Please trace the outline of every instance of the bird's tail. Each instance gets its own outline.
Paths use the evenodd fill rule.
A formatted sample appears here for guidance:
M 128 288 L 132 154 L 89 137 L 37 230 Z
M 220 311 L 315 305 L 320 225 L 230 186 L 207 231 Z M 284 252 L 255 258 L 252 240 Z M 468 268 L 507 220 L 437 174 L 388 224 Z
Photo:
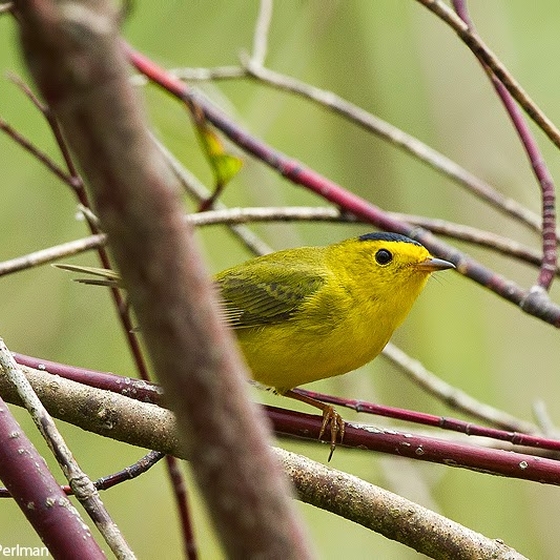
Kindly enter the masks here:
M 117 272 L 107 269 L 66 264 L 53 264 L 52 266 L 63 270 L 90 275 L 87 277 L 73 279 L 77 282 L 90 285 L 106 286 L 111 287 L 122 287 L 121 279 Z

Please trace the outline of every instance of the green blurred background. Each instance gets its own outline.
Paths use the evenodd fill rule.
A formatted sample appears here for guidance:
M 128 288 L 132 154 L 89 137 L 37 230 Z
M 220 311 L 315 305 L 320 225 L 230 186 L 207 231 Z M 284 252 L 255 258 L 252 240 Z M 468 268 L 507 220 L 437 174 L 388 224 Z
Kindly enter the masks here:
M 539 191 L 511 126 L 475 58 L 447 27 L 416 2 L 388 0 L 341 1 L 277 2 L 270 34 L 268 66 L 334 92 L 411 133 L 534 210 L 540 209 Z M 383 208 L 446 219 L 498 232 L 538 247 L 538 238 L 420 163 L 346 121 L 310 103 L 248 80 L 199 85 L 212 99 L 252 133 Z M 449 382 L 480 399 L 520 417 L 530 419 L 534 401 L 543 399 L 553 421 L 560 424 L 558 362 L 560 343 L 557 331 L 452 272 L 432 281 L 393 341 Z M 556 560 L 560 543 L 557 527 L 559 489 L 363 452 L 337 449 L 331 464 L 435 510 L 487 536 L 502 539 L 530 558 Z M 107 293 L 70 282 L 68 276 L 47 266 L 0 279 L 0 334 L 12 350 L 57 361 L 133 376 L 134 370 Z M 133 45 L 167 67 L 202 67 L 237 63 L 239 52 L 250 50 L 258 2 L 162 2 L 137 2 L 123 32 Z M 73 194 L 3 134 L 0 139 L 2 231 L 0 261 L 83 236 L 87 228 L 77 219 Z M 472 15 L 481 35 L 554 122 L 560 122 L 557 94 L 560 76 L 554 60 L 560 59 L 560 4 L 552 0 L 529 4 L 522 0 L 471 1 Z M 182 550 L 174 506 L 163 464 L 148 474 L 103 494 L 104 501 L 140 558 L 182 558 Z M 383 358 L 360 371 L 309 387 L 317 390 L 440 414 L 453 414 L 413 386 Z M 418 554 L 356 525 L 309 506 L 299 505 L 322 558 L 417 558 Z M 15 23 L 6 15 L 0 19 L 0 115 L 60 162 L 60 157 L 48 129 L 38 112 L 4 76 L 8 70 L 26 76 L 20 60 Z M 154 87 L 141 89 L 156 135 L 207 185 L 213 180 L 183 107 Z M 222 197 L 228 205 L 317 205 L 322 201 L 285 181 L 259 163 L 247 158 L 243 170 Z M 121 469 L 136 460 L 143 451 L 108 441 L 60 424 L 79 462 L 93 478 Z M 274 248 L 331 242 L 367 231 L 369 227 L 327 224 L 281 225 L 254 227 Z M 248 254 L 223 228 L 213 227 L 198 233 L 212 273 L 247 258 Z M 6 499 L 0 505 L 0 544 L 33 546 L 40 543 L 15 505 Z M 536 279 L 536 270 L 503 257 L 459 243 L 459 247 L 527 288 Z M 191 483 L 195 527 L 202 558 L 223 558 Z M 281 440 L 280 445 L 325 462 L 327 447 Z M 559 177 L 559 155 L 541 133 L 535 133 L 554 177 Z M 23 413 L 15 411 L 43 454 L 49 455 Z M 96 265 L 95 255 L 82 255 L 71 262 Z M 255 397 L 279 405 L 293 406 L 261 392 Z M 382 425 L 384 420 L 361 418 Z

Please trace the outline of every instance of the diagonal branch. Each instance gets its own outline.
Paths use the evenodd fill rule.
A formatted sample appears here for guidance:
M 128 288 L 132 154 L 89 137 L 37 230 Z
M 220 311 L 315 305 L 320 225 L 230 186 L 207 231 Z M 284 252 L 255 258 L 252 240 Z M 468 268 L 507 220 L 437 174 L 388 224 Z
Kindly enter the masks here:
M 203 110 L 207 119 L 235 143 L 297 185 L 303 186 L 319 196 L 361 219 L 382 229 L 403 234 L 418 240 L 433 253 L 453 262 L 461 273 L 519 307 L 527 313 L 533 315 L 560 329 L 560 306 L 550 300 L 544 290 L 538 289 L 527 290 L 484 266 L 468 255 L 435 238 L 430 232 L 393 218 L 388 213 L 361 197 L 347 190 L 301 163 L 268 145 L 237 125 L 220 110 L 211 103 L 157 65 L 147 57 L 125 45 L 126 53 L 132 64 L 157 84 L 189 105 L 196 105 Z
M 103 229 L 107 233 L 157 374 L 176 413 L 185 455 L 190 458 L 194 474 L 229 557 L 309 558 L 313 555 L 289 497 L 289 488 L 269 447 L 267 424 L 260 410 L 250 402 L 244 380 L 245 373 L 232 339 L 219 321 L 214 294 L 189 228 L 185 226 L 177 181 L 148 134 L 145 118 L 128 79 L 127 66 L 117 34 L 115 14 L 110 1 L 87 3 L 19 0 L 16 4 L 24 52 L 37 85 L 61 124 L 63 131 L 88 181 Z
M 536 141 L 523 117 L 521 110 L 515 102 L 513 98 L 504 85 L 494 74 L 489 66 L 484 61 L 480 61 L 511 120 L 529 160 L 535 176 L 541 188 L 542 210 L 542 245 L 543 257 L 536 285 L 548 291 L 554 278 L 557 264 L 556 214 L 556 202 L 554 181 Z M 470 18 L 466 2 L 462 0 L 454 0 L 453 4 L 457 13 L 473 33 L 475 32 L 474 26 Z
M 485 537 L 428 510 L 352 476 L 276 448 L 275 453 L 295 485 L 300 499 L 376 531 L 436 558 L 449 558 L 471 560 L 478 558 L 520 559 L 524 558 L 502 543 Z M 155 405 L 137 401 L 124 396 L 90 387 L 62 378 L 57 379 L 44 371 L 24 368 L 31 382 L 53 414 L 86 430 L 136 445 L 186 457 L 178 442 L 175 419 L 172 413 Z M 499 473 L 559 485 L 560 464 L 554 460 L 495 450 L 478 450 L 474 447 L 443 442 L 448 453 L 453 447 L 466 449 L 465 457 L 499 459 Z M 369 428 L 370 443 L 378 442 L 390 452 L 402 455 L 409 449 L 409 456 L 424 460 L 436 460 L 435 456 L 429 446 L 430 438 L 417 438 L 407 434 Z M 294 413 L 307 420 L 307 428 L 302 428 L 302 434 L 311 429 L 318 433 L 322 418 Z M 467 466 L 459 463 L 443 450 L 436 461 L 452 466 Z M 11 401 L 18 403 L 17 396 L 0 378 L 0 391 Z M 369 431 L 348 425 L 349 432 L 353 437 Z M 456 539 L 468 539 L 461 546 L 465 553 L 449 553 L 458 545 Z M 274 409 L 269 408 L 271 414 L 275 414 Z
M 334 93 L 300 81 L 292 77 L 255 64 L 252 59 L 242 60 L 247 74 L 255 80 L 266 85 L 294 94 L 328 108 L 371 133 L 385 140 L 426 164 L 438 172 L 460 185 L 504 214 L 514 217 L 534 231 L 540 231 L 541 226 L 539 216 L 515 200 L 502 194 L 491 185 L 468 171 L 452 160 L 415 137 Z M 183 79 L 185 70 L 175 70 L 174 74 Z

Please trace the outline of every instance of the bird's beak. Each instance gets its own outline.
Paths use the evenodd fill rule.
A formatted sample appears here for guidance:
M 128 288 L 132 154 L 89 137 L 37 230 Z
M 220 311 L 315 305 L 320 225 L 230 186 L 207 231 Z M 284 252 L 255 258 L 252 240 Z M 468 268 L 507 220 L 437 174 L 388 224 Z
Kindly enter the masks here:
M 430 272 L 456 268 L 454 264 L 446 260 L 434 257 L 430 257 L 424 261 L 415 265 L 415 269 L 423 271 Z

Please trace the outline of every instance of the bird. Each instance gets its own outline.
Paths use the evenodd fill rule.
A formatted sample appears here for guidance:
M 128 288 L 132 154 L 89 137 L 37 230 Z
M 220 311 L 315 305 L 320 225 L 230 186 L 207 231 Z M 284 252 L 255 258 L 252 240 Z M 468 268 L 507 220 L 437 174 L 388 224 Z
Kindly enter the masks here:
M 433 272 L 455 268 L 451 262 L 435 257 L 419 242 L 402 234 L 387 232 L 371 232 L 329 245 L 291 248 L 256 257 L 218 273 L 213 277 L 220 297 L 220 317 L 234 333 L 253 379 L 278 393 L 304 402 L 321 410 L 323 416 L 320 439 L 330 424 L 331 432 L 331 457 L 337 442 L 344 439 L 345 423 L 334 407 L 294 390 L 301 385 L 350 372 L 372 361 L 383 349 L 398 326 L 402 323 Z M 119 275 L 110 270 L 57 263 L 58 268 L 91 275 L 76 280 L 83 283 L 123 287 Z

